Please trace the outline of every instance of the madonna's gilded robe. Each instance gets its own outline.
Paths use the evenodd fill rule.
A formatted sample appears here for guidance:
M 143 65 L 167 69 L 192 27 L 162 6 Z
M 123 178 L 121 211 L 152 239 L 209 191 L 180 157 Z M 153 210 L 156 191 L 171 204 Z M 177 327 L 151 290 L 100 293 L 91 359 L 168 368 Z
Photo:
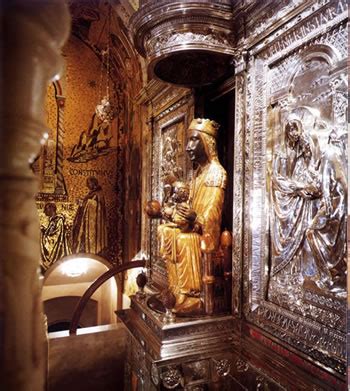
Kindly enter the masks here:
M 167 265 L 169 287 L 176 297 L 176 303 L 175 310 L 181 312 L 195 310 L 200 308 L 200 295 L 202 275 L 201 254 L 200 245 L 201 235 L 196 232 L 182 233 L 179 228 L 166 224 L 161 224 L 158 229 L 158 236 L 160 240 L 160 252 Z M 197 216 L 194 224 L 204 233 L 209 233 L 214 241 L 216 248 L 219 242 L 222 210 L 224 198 L 224 191 L 226 184 L 226 172 L 217 160 L 211 160 L 201 171 L 196 173 L 195 177 L 192 183 L 190 199 L 192 200 L 192 209 L 196 212 Z

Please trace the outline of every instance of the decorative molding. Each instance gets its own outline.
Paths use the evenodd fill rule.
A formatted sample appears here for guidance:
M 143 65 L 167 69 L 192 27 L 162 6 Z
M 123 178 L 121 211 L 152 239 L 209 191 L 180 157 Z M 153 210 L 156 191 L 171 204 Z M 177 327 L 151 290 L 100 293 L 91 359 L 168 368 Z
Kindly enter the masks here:
M 251 49 L 251 54 L 256 56 L 261 50 L 267 49 L 266 55 L 272 59 L 276 53 L 280 57 L 291 51 L 302 43 L 307 39 L 311 39 L 324 34 L 331 26 L 335 26 L 348 17 L 346 0 L 319 0 L 316 4 L 310 5 L 303 11 L 294 17 L 291 21 L 287 23 L 280 29 L 271 34 L 268 38 Z
M 200 0 L 189 2 L 164 0 L 156 3 L 144 3 L 131 18 L 131 23 L 135 45 L 138 52 L 148 60 L 148 72 L 150 76 L 173 84 L 185 86 L 197 86 L 209 84 L 227 73 L 230 66 L 231 55 L 237 53 L 234 46 L 235 40 L 232 21 L 232 4 L 228 1 L 220 1 Z
M 224 377 L 228 376 L 231 370 L 231 364 L 230 360 L 226 359 L 221 359 L 216 361 L 215 362 L 215 368 L 216 372 L 219 377 Z
M 177 32 L 173 31 L 166 34 L 156 35 L 148 41 L 147 41 L 145 46 L 147 53 L 154 53 L 166 51 L 170 47 L 175 51 L 177 46 L 187 45 L 189 49 L 193 47 L 197 49 L 202 46 L 207 50 L 214 50 L 223 51 L 224 46 L 228 48 L 224 52 L 233 54 L 236 52 L 233 48 L 232 38 L 222 33 L 206 32 L 195 32 L 191 31 L 183 32 Z
M 236 76 L 235 117 L 235 126 L 234 165 L 233 169 L 234 173 L 233 188 L 234 193 L 233 202 L 233 220 L 236 224 L 233 224 L 233 236 L 232 259 L 232 310 L 235 315 L 241 316 L 242 288 L 242 252 L 243 232 L 244 228 L 243 223 L 244 197 L 244 193 L 242 183 L 245 173 L 245 158 L 246 154 L 242 153 L 244 146 L 246 123 L 246 78 L 244 72 Z
M 180 385 L 183 386 L 184 382 L 182 375 L 179 369 L 173 366 L 169 366 L 164 368 L 163 371 L 160 376 L 161 377 L 163 386 L 167 389 L 173 389 Z

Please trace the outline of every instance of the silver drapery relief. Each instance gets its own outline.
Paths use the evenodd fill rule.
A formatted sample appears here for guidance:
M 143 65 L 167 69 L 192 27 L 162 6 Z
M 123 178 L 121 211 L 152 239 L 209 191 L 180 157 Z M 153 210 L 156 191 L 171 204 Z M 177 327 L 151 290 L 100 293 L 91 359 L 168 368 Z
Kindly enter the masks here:
M 154 124 L 152 146 L 152 199 L 164 200 L 164 189 L 168 180 L 172 177 L 179 179 L 185 178 L 187 170 L 186 164 L 185 153 L 183 149 L 186 137 L 185 130 L 188 124 L 189 118 L 192 108 L 192 104 L 191 95 L 186 94 L 172 104 L 165 105 L 158 115 L 154 119 Z M 152 220 L 150 224 L 151 252 L 152 266 L 151 264 L 152 273 L 151 280 L 160 286 L 166 286 L 167 280 L 166 267 L 158 252 L 157 229 L 159 224 L 159 220 Z M 163 99 L 167 100 L 166 95 Z
M 184 170 L 183 171 L 184 164 L 184 160 L 180 158 L 181 148 L 182 148 L 181 141 L 183 141 L 184 135 L 183 123 L 179 121 L 168 126 L 162 133 L 162 138 L 161 142 L 162 148 L 162 154 L 161 179 L 163 184 L 167 184 L 167 182 L 175 179 L 179 180 L 183 178 Z
M 304 58 L 300 58 L 294 73 L 287 87 L 288 92 L 271 111 L 271 153 L 272 157 L 270 186 L 271 204 L 270 227 L 271 249 L 271 269 L 268 296 L 270 300 L 298 312 L 302 311 L 308 316 L 326 321 L 333 327 L 341 327 L 339 316 L 330 317 L 327 310 L 313 312 L 312 306 L 319 307 L 317 299 L 312 305 L 305 304 L 305 297 L 325 296 L 329 295 L 335 300 L 346 299 L 346 206 L 347 184 L 346 172 L 347 162 L 347 138 L 345 116 L 345 106 L 342 98 L 347 94 L 347 79 L 343 73 L 332 74 L 332 67 L 327 52 L 315 47 Z
M 346 3 L 342 0 L 326 2 L 323 7 L 305 5 L 301 13 L 309 16 L 306 21 L 301 18 L 290 18 L 285 25 L 247 51 L 245 66 L 241 66 L 245 77 L 237 75 L 236 114 L 246 108 L 244 118 L 236 117 L 237 141 L 243 139 L 242 152 L 235 155 L 235 177 L 243 163 L 244 171 L 244 186 L 235 180 L 236 207 L 243 207 L 243 223 L 236 233 L 243 238 L 243 247 L 234 246 L 233 286 L 240 283 L 237 270 L 242 270 L 242 308 L 245 318 L 316 360 L 341 373 L 345 371 L 346 272 L 347 160 L 347 91 L 346 64 L 347 18 Z M 239 291 L 233 290 L 233 305 L 235 312 L 239 313 Z

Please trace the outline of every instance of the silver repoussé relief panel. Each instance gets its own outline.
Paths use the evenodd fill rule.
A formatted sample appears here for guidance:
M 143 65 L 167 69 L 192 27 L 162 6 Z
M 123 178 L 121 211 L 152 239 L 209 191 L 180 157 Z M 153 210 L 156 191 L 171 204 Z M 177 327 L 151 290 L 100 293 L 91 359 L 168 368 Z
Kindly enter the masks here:
M 304 10 L 308 16 L 279 35 L 249 52 L 244 83 L 237 101 L 243 107 L 242 96 L 246 99 L 245 139 L 241 157 L 244 162 L 245 184 L 235 191 L 240 195 L 244 219 L 243 252 L 243 313 L 247 319 L 305 354 L 340 373 L 345 374 L 346 340 L 345 327 L 346 307 L 347 131 L 346 115 L 347 111 L 347 7 L 345 1 L 323 1 L 323 6 Z M 236 155 L 235 176 L 240 170 Z
M 186 95 L 155 117 L 154 122 L 152 145 L 152 199 L 162 202 L 166 189 L 165 185 L 174 178 L 181 180 L 186 179 L 188 168 L 188 161 L 185 154 L 186 133 L 187 127 L 191 118 L 189 118 L 191 108 L 191 95 Z M 166 266 L 159 255 L 157 235 L 157 229 L 160 222 L 157 218 L 151 221 L 150 237 L 151 235 L 151 275 L 152 281 L 157 283 L 157 285 L 166 286 L 167 282 Z

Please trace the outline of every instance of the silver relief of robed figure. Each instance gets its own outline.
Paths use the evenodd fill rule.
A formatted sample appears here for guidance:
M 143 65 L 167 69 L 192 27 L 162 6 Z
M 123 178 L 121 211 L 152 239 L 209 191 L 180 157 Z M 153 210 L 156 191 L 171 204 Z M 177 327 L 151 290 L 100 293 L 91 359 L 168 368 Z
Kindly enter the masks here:
M 329 135 L 327 141 L 322 147 L 317 137 L 312 137 L 303 124 L 301 117 L 292 112 L 288 117 L 283 127 L 284 135 L 284 151 L 277 152 L 273 159 L 271 183 L 272 212 L 271 217 L 272 279 L 282 286 L 285 275 L 293 276 L 295 281 L 300 284 L 315 284 L 317 288 L 333 294 L 344 294 L 346 285 L 346 208 L 345 204 L 347 189 L 343 155 L 344 150 L 340 136 L 335 129 L 326 129 Z

